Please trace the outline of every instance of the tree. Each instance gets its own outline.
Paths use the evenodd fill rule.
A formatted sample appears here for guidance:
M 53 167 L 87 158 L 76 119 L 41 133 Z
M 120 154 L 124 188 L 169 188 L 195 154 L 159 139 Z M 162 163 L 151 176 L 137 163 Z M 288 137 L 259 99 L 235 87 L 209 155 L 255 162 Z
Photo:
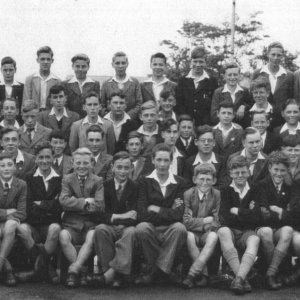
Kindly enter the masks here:
M 232 55 L 230 47 L 230 23 L 224 22 L 221 26 L 217 26 L 209 24 L 204 24 L 200 22 L 193 22 L 185 21 L 181 29 L 177 31 L 181 38 L 181 42 L 185 40 L 185 45 L 181 45 L 180 41 L 175 42 L 170 40 L 163 40 L 160 44 L 167 47 L 171 50 L 169 68 L 169 78 L 175 81 L 181 76 L 186 75 L 189 70 L 190 60 L 189 55 L 192 48 L 196 46 L 204 46 L 208 52 L 207 61 L 208 66 L 222 81 L 222 66 Z M 263 24 L 258 20 L 258 16 L 263 12 L 257 11 L 250 15 L 244 23 L 236 16 L 235 37 L 235 48 L 233 56 L 237 62 L 248 69 L 253 69 L 255 66 L 255 59 L 259 58 L 257 51 L 259 45 L 263 40 L 269 36 L 263 32 Z M 287 68 L 296 68 L 293 61 L 299 54 L 293 56 L 290 52 L 286 62 Z

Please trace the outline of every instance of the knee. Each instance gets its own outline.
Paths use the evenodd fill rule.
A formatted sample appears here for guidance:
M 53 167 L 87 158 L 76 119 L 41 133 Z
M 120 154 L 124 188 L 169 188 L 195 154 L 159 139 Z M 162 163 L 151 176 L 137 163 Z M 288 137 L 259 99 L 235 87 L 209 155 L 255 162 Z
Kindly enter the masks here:
M 294 232 L 293 235 L 293 244 L 294 248 L 300 248 L 300 233 L 298 233 Z
M 173 234 L 174 234 L 179 237 L 185 238 L 186 240 L 187 235 L 187 231 L 185 226 L 181 223 L 178 222 L 172 225 L 172 230 Z
M 126 228 L 124 234 L 126 234 L 126 236 L 135 236 L 136 232 L 136 228 L 132 226 L 133 227 L 130 227 Z
M 263 227 L 259 229 L 257 233 L 260 238 L 264 241 L 272 241 L 273 237 L 273 230 L 269 227 Z
M 86 236 L 85 243 L 89 245 L 92 245 L 93 243 L 94 236 L 95 230 L 92 230 L 88 231 L 88 232 Z
M 216 244 L 218 240 L 218 236 L 216 232 L 210 232 L 207 237 L 206 239 L 206 243 L 212 244 L 214 245 Z
M 257 248 L 259 247 L 260 239 L 257 235 L 252 235 L 248 238 L 247 242 L 247 246 L 250 245 L 251 245 Z
M 231 232 L 229 228 L 227 227 L 222 227 L 218 230 L 217 234 L 220 240 L 228 240 L 229 237 L 231 237 Z
M 292 227 L 288 226 L 285 226 L 281 228 L 280 236 L 280 240 L 284 241 L 282 242 L 287 242 L 287 243 L 291 241 L 293 236 L 293 231 Z
M 151 229 L 151 224 L 150 224 L 146 222 L 141 222 L 143 223 L 139 223 L 136 227 L 136 233 L 138 237 L 143 237 L 141 236 L 148 235 L 150 233 Z
M 108 231 L 109 226 L 105 224 L 101 224 L 99 225 L 95 228 L 94 235 L 96 236 L 100 236 L 105 235 L 109 232 Z
M 71 237 L 70 233 L 66 230 L 63 229 L 60 233 L 59 236 L 59 240 L 61 245 L 64 246 L 69 245 L 67 244 L 71 243 Z
M 15 233 L 16 230 L 18 225 L 18 222 L 14 220 L 9 220 L 5 222 L 3 233 L 6 234 L 10 234 Z
M 194 233 L 193 233 L 189 231 L 187 233 L 187 244 L 190 245 L 194 245 L 195 243 L 195 238 Z
M 61 226 L 59 224 L 55 223 L 54 223 L 50 225 L 48 231 L 48 235 L 51 237 L 58 237 L 61 230 Z

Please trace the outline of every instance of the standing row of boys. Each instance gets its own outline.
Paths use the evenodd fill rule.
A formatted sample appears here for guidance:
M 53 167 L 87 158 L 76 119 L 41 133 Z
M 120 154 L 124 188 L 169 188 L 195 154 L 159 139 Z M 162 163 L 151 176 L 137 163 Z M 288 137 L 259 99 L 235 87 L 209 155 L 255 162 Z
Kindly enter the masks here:
M 0 85 L 0 97 L 2 108 L 0 170 L 0 212 L 1 222 L 0 267 L 7 285 L 16 285 L 16 277 L 20 282 L 47 274 L 47 278 L 55 284 L 60 280 L 54 268 L 58 245 L 69 263 L 66 285 L 72 287 L 89 284 L 96 286 L 112 285 L 117 288 L 132 280 L 132 264 L 142 253 L 144 268 L 135 270 L 135 284 L 149 284 L 158 278 L 165 278 L 186 288 L 208 285 L 210 276 L 217 273 L 220 249 L 234 276 L 230 287 L 237 294 L 251 292 L 251 286 L 247 277 L 257 257 L 262 259 L 266 277 L 266 285 L 271 289 L 280 289 L 282 284 L 293 285 L 300 279 L 300 268 L 279 278 L 278 271 L 282 261 L 291 255 L 300 256 L 299 210 L 300 204 L 299 178 L 300 170 L 300 118 L 298 81 L 300 76 L 287 71 L 280 65 L 284 51 L 281 43 L 272 43 L 268 49 L 269 64 L 254 73 L 250 92 L 239 85 L 240 68 L 235 63 L 225 66 L 225 86 L 217 89 L 217 80 L 206 71 L 205 50 L 197 47 L 191 52 L 191 72 L 176 84 L 165 78 L 166 58 L 161 52 L 151 56 L 152 77 L 140 85 L 138 81 L 126 74 L 128 59 L 124 52 L 116 52 L 111 63 L 117 73 L 102 85 L 100 98 L 100 84 L 87 76 L 90 60 L 85 54 L 78 54 L 71 59 L 75 77 L 63 83 L 49 71 L 53 62 L 53 51 L 48 47 L 40 48 L 37 53 L 39 72 L 26 78 L 25 86 L 14 81 L 15 61 L 9 57 L 2 59 L 1 66 L 5 84 Z M 14 244 L 16 234 L 26 248 L 33 272 L 14 272 L 8 258 Z M 192 263 L 182 281 L 176 272 L 177 258 L 186 246 Z M 97 256 L 98 267 L 89 276 L 86 264 L 94 250 Z

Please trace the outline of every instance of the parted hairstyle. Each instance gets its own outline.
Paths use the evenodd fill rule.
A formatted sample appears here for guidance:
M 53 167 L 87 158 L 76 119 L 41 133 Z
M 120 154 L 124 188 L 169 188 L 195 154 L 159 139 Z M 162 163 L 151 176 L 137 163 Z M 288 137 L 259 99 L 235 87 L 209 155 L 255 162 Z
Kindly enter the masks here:
M 12 64 L 16 70 L 16 62 L 12 57 L 8 56 L 7 56 L 3 58 L 2 57 L 1 63 L 1 67 L 6 64 Z
M 259 133 L 259 130 L 253 127 L 248 127 L 246 128 L 245 128 L 242 136 L 242 140 L 245 141 L 248 135 Z
M 296 99 L 292 98 L 287 99 L 283 104 L 282 107 L 282 111 L 284 111 L 287 107 L 289 105 L 297 105 L 300 110 L 299 104 Z
M 220 111 L 222 107 L 223 108 L 232 108 L 233 112 L 236 110 L 234 110 L 234 106 L 232 102 L 233 101 L 224 100 L 220 102 L 218 106 L 218 111 Z
M 164 60 L 165 64 L 167 63 L 167 59 L 165 55 L 163 53 L 159 52 L 158 52 L 154 54 L 153 54 L 150 59 L 150 63 L 152 63 L 152 60 L 155 58 L 160 58 Z
M 163 122 L 162 121 L 161 128 L 161 132 L 165 132 L 169 130 L 170 130 L 171 126 L 176 125 L 178 129 L 179 124 L 178 126 L 177 120 L 176 122 L 174 119 L 169 119 L 167 120 Z
M 267 79 L 261 76 L 259 76 L 259 77 L 252 81 L 251 80 L 250 90 L 252 93 L 255 89 L 264 88 L 269 92 L 271 88 L 270 85 L 270 83 L 266 80 Z
M 238 156 L 234 156 L 229 160 L 228 167 L 229 170 L 233 170 L 239 168 L 245 167 L 249 168 L 250 164 L 249 163 L 245 157 L 240 155 L 236 155 Z
M 212 127 L 208 125 L 201 125 L 203 126 L 198 126 L 196 129 L 195 135 L 196 133 L 196 138 L 199 139 L 199 137 L 206 133 L 212 133 L 213 135 L 213 137 L 215 137 L 214 132 Z
M 67 141 L 67 137 L 63 131 L 59 130 L 52 130 L 50 134 L 50 142 L 53 138 L 56 139 L 60 139 L 65 141 L 66 143 Z
M 127 143 L 128 143 L 130 139 L 137 138 L 140 140 L 140 141 L 142 145 L 144 140 L 143 135 L 136 131 L 132 131 L 128 133 L 127 139 Z
M 194 177 L 196 177 L 200 174 L 211 175 L 214 179 L 216 176 L 216 170 L 214 165 L 209 163 L 206 163 L 202 164 L 198 164 L 194 169 Z
M 80 155 L 82 156 L 86 155 L 90 156 L 91 161 L 92 161 L 93 155 L 91 151 L 86 147 L 82 147 L 80 148 L 79 148 L 72 153 L 72 155 L 73 159 L 76 155 Z
M 104 132 L 102 128 L 98 125 L 91 125 L 86 131 L 86 137 L 88 137 L 88 134 L 91 132 L 97 132 L 101 134 L 102 140 L 104 136 Z
M 170 155 L 170 159 L 172 162 L 173 158 L 173 152 L 169 146 L 164 143 L 160 143 L 158 144 L 157 144 L 153 147 L 152 152 L 152 158 L 153 160 L 156 156 L 157 152 L 161 152 L 160 151 L 164 152 L 168 152 Z
M 41 47 L 38 49 L 36 55 L 37 53 L 37 57 L 39 57 L 39 55 L 43 53 L 47 53 L 51 55 L 52 59 L 54 55 L 54 54 L 52 50 L 49 46 L 45 46 Z
M 28 99 L 23 102 L 23 105 L 22 112 L 25 113 L 29 112 L 33 110 L 38 110 L 38 104 L 33 100 L 32 99 Z
M 288 168 L 289 168 L 289 158 L 286 154 L 281 151 L 275 151 L 271 153 L 268 158 L 268 166 L 271 167 L 275 164 L 282 164 Z
M 63 91 L 66 96 L 66 94 L 65 87 L 63 85 L 59 84 L 52 86 L 49 91 L 49 95 L 51 96 L 51 94 L 58 94 Z
M 90 59 L 89 58 L 86 54 L 81 53 L 77 54 L 71 58 L 71 61 L 73 65 L 77 60 L 81 60 L 85 61 L 88 65 L 89 67 L 90 63 Z
M 100 105 L 100 98 L 98 94 L 94 91 L 92 91 L 88 93 L 84 98 L 84 104 L 86 104 L 86 99 L 93 97 L 95 97 L 99 100 L 98 101 Z
M 52 152 L 50 153 L 53 153 L 53 150 L 50 142 L 48 141 L 43 141 L 41 142 L 40 142 L 36 145 L 34 149 L 36 157 L 42 150 L 46 149 L 48 149 Z
M 285 136 L 282 140 L 281 147 L 297 147 L 295 146 L 300 145 L 300 137 L 297 135 L 289 135 Z
M 276 41 L 271 43 L 270 43 L 267 48 L 267 52 L 269 53 L 272 48 L 281 48 L 284 53 L 284 48 L 282 44 L 280 42 Z
M 118 160 L 123 159 L 121 160 L 128 159 L 132 162 L 132 160 L 128 152 L 124 151 L 122 151 L 115 153 L 113 156 L 112 164 L 113 164 Z

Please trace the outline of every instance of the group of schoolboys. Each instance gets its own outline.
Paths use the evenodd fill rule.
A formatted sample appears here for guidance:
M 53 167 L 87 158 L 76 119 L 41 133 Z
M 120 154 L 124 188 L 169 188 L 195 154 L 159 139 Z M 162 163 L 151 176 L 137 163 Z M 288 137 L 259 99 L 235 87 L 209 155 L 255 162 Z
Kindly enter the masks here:
M 13 80 L 17 65 L 11 57 L 2 58 L 1 65 L 4 83 L 0 85 L 0 99 L 2 107 L 0 169 L 0 270 L 7 285 L 14 286 L 17 281 L 48 280 L 55 284 L 59 282 L 57 257 L 59 249 L 69 264 L 66 280 L 67 288 L 89 285 L 96 287 L 110 286 L 118 288 L 133 282 L 138 285 L 147 285 L 157 280 L 167 280 L 187 288 L 208 286 L 210 277 L 217 274 L 221 253 L 224 259 L 222 268 L 233 275 L 230 289 L 237 294 L 251 292 L 251 272 L 255 263 L 264 274 L 266 287 L 274 290 L 297 283 L 300 278 L 298 264 L 279 277 L 279 271 L 292 256 L 300 257 L 300 192 L 299 188 L 300 152 L 300 109 L 293 97 L 293 75 L 280 65 L 284 52 L 281 43 L 273 43 L 268 48 L 268 64 L 254 73 L 250 91 L 239 85 L 240 69 L 234 62 L 225 67 L 225 85 L 218 88 L 217 80 L 206 68 L 206 54 L 204 49 L 197 47 L 191 53 L 191 71 L 176 84 L 165 77 L 166 57 L 161 53 L 154 54 L 150 61 L 152 76 L 142 83 L 127 75 L 128 59 L 124 52 L 117 52 L 111 61 L 116 74 L 102 85 L 100 98 L 100 84 L 88 76 L 90 61 L 86 54 L 78 54 L 71 59 L 75 76 L 63 83 L 50 70 L 54 60 L 52 49 L 44 46 L 37 51 L 38 72 L 26 78 L 25 86 Z M 31 271 L 14 272 L 9 258 L 16 239 L 22 243 Z M 90 256 L 96 256 L 93 270 L 89 266 Z M 189 259 L 184 258 L 185 248 Z

